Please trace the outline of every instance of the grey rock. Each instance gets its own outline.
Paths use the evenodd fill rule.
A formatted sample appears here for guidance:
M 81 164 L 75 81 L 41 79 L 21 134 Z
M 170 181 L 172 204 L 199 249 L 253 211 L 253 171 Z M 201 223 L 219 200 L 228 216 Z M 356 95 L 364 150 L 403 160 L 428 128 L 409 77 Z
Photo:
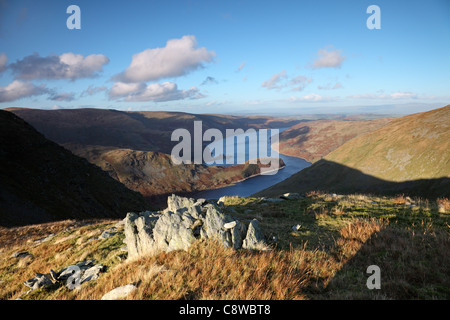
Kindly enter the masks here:
M 101 239 L 107 239 L 115 235 L 117 233 L 115 232 L 107 231 L 103 231 L 101 235 L 98 237 Z
M 156 250 L 170 251 L 177 250 L 186 250 L 196 239 L 194 235 L 192 226 L 195 224 L 195 220 L 191 215 L 182 213 L 179 209 L 174 212 L 168 211 L 162 214 L 156 223 L 153 232 L 153 237 L 156 248 Z
M 243 242 L 242 247 L 242 248 L 252 250 L 258 250 L 260 247 L 265 241 L 265 237 L 260 228 L 259 221 L 255 219 L 253 219 L 249 224 L 246 236 Z
M 99 264 L 96 265 L 84 271 L 83 275 L 81 277 L 81 284 L 87 281 L 93 281 L 98 279 L 101 272 L 103 271 L 104 267 L 103 265 Z
M 35 274 L 37 275 L 33 278 L 29 279 L 24 282 L 24 285 L 34 290 L 41 288 L 46 288 L 50 287 L 53 283 L 49 276 L 45 274 L 37 273 Z
M 232 217 L 229 213 L 225 213 L 221 207 L 215 203 L 201 199 L 197 200 L 189 198 L 184 198 L 173 195 L 168 198 L 168 208 L 158 213 L 147 212 L 135 213 L 128 213 L 124 221 L 125 242 L 129 258 L 156 253 L 161 251 L 186 250 L 198 239 L 210 239 L 217 240 L 225 246 L 237 249 L 241 248 L 246 238 L 250 236 L 246 243 L 249 248 L 254 248 L 253 241 L 263 241 L 258 223 L 253 221 L 252 232 L 247 232 L 247 223 Z
M 26 251 L 22 251 L 20 252 L 16 252 L 11 255 L 11 257 L 16 258 L 17 258 L 21 259 L 29 256 L 33 257 L 33 255 Z
M 122 286 L 114 289 L 102 296 L 101 300 L 115 300 L 122 299 L 124 298 L 137 289 L 135 285 L 131 284 L 127 284 L 129 285 Z
M 293 226 L 290 228 L 294 231 L 299 231 L 301 229 L 301 225 L 299 224 Z

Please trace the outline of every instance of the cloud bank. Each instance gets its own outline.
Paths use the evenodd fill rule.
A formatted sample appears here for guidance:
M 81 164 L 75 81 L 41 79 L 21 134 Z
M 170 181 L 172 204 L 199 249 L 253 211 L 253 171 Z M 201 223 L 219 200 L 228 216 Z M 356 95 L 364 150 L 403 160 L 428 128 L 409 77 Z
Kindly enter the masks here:
M 45 79 L 50 80 L 67 79 L 74 80 L 82 78 L 89 78 L 97 76 L 98 72 L 102 71 L 103 66 L 109 62 L 109 58 L 101 54 L 93 54 L 85 57 L 81 54 L 65 53 L 59 56 L 53 55 L 46 57 L 41 57 L 37 52 L 22 59 L 10 64 L 9 67 L 12 71 L 16 79 L 27 80 Z
M 0 86 L 0 102 L 8 102 L 17 100 L 23 98 L 28 97 L 45 94 L 52 94 L 51 90 L 49 90 L 43 85 L 37 86 L 29 82 L 25 82 L 16 80 L 6 86 Z
M 120 99 L 129 102 L 140 102 L 149 101 L 160 102 L 177 100 L 188 99 L 199 99 L 204 97 L 196 87 L 192 87 L 188 90 L 179 90 L 176 84 L 172 82 L 155 83 L 147 85 L 143 83 L 132 83 L 117 82 L 116 81 L 109 92 L 110 99 Z

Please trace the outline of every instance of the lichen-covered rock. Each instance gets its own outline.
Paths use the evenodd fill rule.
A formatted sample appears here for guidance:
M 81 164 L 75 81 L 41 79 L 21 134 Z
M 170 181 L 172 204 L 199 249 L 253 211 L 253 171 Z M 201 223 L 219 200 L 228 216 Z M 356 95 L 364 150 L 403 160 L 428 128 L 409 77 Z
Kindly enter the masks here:
M 168 199 L 168 207 L 161 212 L 155 213 L 149 212 L 137 213 L 128 213 L 124 221 L 125 242 L 127 246 L 129 258 L 138 257 L 147 254 L 152 254 L 162 251 L 186 250 L 198 239 L 212 239 L 221 242 L 224 246 L 236 249 L 244 248 L 256 249 L 257 245 L 264 241 L 264 236 L 261 231 L 257 220 L 250 221 L 251 231 L 247 226 L 248 222 L 238 220 L 227 213 L 223 213 L 223 206 L 202 199 L 198 200 L 171 195 Z

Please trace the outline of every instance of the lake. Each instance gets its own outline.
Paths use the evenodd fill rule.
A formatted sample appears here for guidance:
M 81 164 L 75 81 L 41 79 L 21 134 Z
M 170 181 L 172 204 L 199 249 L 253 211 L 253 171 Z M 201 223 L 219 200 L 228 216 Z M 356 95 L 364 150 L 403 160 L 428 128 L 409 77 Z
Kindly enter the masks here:
M 301 170 L 311 165 L 311 163 L 303 159 L 279 154 L 273 152 L 269 156 L 278 156 L 285 162 L 285 168 L 279 169 L 277 173 L 273 175 L 259 175 L 234 184 L 232 185 L 216 189 L 201 191 L 194 195 L 195 198 L 217 199 L 223 196 L 237 196 L 246 197 L 265 189 L 286 179 Z M 245 150 L 246 159 L 248 160 L 248 156 L 250 148 L 248 145 L 248 140 L 245 140 L 246 148 L 240 149 L 238 143 L 239 139 L 235 139 L 235 149 L 233 150 Z M 210 145 L 212 150 L 213 149 L 218 146 L 226 145 L 226 138 L 222 141 L 215 141 Z M 288 128 L 280 128 L 279 131 L 280 133 Z M 268 138 L 268 148 L 271 144 L 271 140 Z M 228 158 L 230 155 L 225 152 L 224 155 Z M 232 156 L 236 157 L 238 156 L 234 155 Z

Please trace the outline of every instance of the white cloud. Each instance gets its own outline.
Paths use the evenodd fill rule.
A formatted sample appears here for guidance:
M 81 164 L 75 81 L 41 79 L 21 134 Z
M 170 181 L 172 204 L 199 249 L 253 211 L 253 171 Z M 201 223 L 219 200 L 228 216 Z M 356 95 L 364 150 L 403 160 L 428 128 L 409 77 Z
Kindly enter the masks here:
M 273 75 L 269 80 L 264 81 L 261 85 L 263 87 L 265 87 L 270 90 L 271 89 L 280 89 L 282 86 L 279 85 L 280 81 L 288 77 L 286 75 L 286 70 L 282 70 L 282 71 L 278 73 Z
M 6 54 L 5 53 L 1 53 L 0 56 L 0 73 L 6 70 L 6 65 L 8 58 Z
M 324 99 L 321 95 L 313 93 L 300 97 L 296 97 L 292 96 L 289 100 L 293 102 L 298 101 L 305 101 L 312 102 L 323 101 Z
M 197 44 L 195 36 L 187 35 L 179 39 L 172 39 L 167 42 L 165 47 L 161 48 L 147 49 L 139 53 L 133 55 L 130 66 L 122 73 L 116 76 L 115 80 L 122 82 L 142 82 L 158 80 L 164 78 L 181 76 L 186 74 L 191 71 L 202 67 L 204 62 L 211 62 L 215 55 L 214 51 L 209 51 L 205 48 L 196 48 Z
M 341 83 L 340 82 L 336 82 L 333 86 L 331 83 L 327 83 L 327 84 L 323 86 L 319 85 L 317 88 L 320 90 L 332 90 L 339 89 L 343 87 Z
M 110 91 L 109 92 L 110 97 L 114 98 L 117 97 L 122 97 L 130 95 L 145 90 L 145 86 L 146 87 L 144 83 L 129 83 L 118 82 L 114 83 Z
M 302 91 L 308 84 L 312 82 L 312 78 L 308 78 L 304 76 L 300 75 L 290 80 L 290 84 L 295 86 L 297 86 L 292 89 L 294 91 Z
M 158 102 L 178 100 L 189 99 L 197 99 L 205 97 L 203 96 L 196 87 L 192 87 L 188 90 L 179 90 L 176 84 L 172 82 L 154 83 L 146 86 L 144 83 L 131 83 L 116 82 L 110 90 L 109 95 L 111 99 L 122 99 L 129 102 L 136 102 L 151 101 Z
M 266 88 L 270 90 L 273 89 L 281 89 L 285 88 L 292 87 L 291 91 L 302 91 L 308 84 L 312 82 L 312 79 L 302 75 L 297 76 L 291 79 L 290 80 L 286 73 L 286 70 L 282 70 L 282 71 L 274 75 L 268 80 L 264 81 L 261 86 Z
M 337 68 L 341 67 L 342 63 L 345 59 L 345 57 L 341 55 L 342 50 L 335 49 L 329 48 L 325 48 L 323 49 L 319 49 L 317 55 L 317 56 L 312 65 L 313 70 L 314 69 L 325 68 Z
M 44 85 L 39 86 L 35 86 L 35 85 L 29 82 L 24 82 L 16 80 L 6 86 L 2 87 L 0 85 L 0 102 L 8 102 L 17 100 L 22 98 L 50 93 L 50 90 L 46 89 Z
M 83 55 L 71 53 L 65 53 L 59 56 L 53 55 L 46 57 L 41 57 L 36 53 L 10 64 L 9 66 L 17 79 L 27 80 L 42 79 L 69 79 L 73 80 L 81 78 L 86 78 L 95 77 L 102 69 L 105 64 L 109 63 L 109 59 L 105 56 L 100 54 L 94 54 L 84 57 Z
M 358 94 L 349 96 L 349 98 L 356 99 L 392 99 L 396 100 L 403 99 L 415 99 L 418 97 L 417 93 L 409 92 L 393 92 L 395 93 L 387 94 L 382 93 L 374 94 L 370 93 L 366 94 Z

